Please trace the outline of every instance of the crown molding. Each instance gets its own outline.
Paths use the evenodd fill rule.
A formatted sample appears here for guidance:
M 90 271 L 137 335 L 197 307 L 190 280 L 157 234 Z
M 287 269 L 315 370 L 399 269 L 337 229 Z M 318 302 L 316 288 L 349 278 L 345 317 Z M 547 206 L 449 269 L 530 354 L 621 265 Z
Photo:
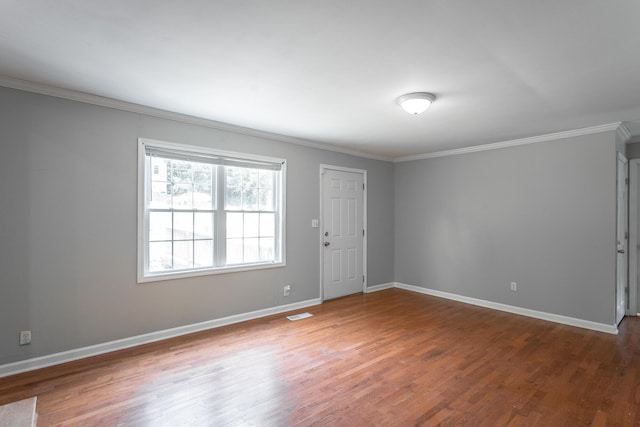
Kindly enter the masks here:
M 504 148 L 558 140 L 567 138 L 599 133 L 608 131 L 625 132 L 631 137 L 629 132 L 621 122 L 612 123 L 574 130 L 566 131 L 531 137 L 501 142 L 480 145 L 462 148 L 409 156 L 393 158 L 395 163 L 449 156 L 479 152 Z
M 616 130 L 617 135 L 620 137 L 621 141 L 625 144 L 631 140 L 632 136 L 631 132 L 628 129 L 625 125 L 621 122 Z
M 146 106 L 87 93 L 9 77 L 0 75 L 0 86 L 89 104 L 170 120 L 183 123 L 201 126 L 222 131 L 297 145 L 382 161 L 393 162 L 393 157 L 380 156 L 327 143 L 308 140 L 216 121 L 208 119 L 179 113 Z
M 392 157 L 376 155 L 323 142 L 314 141 L 245 127 L 142 105 L 77 91 L 0 75 L 0 87 L 4 87 L 110 108 L 178 122 L 200 126 L 222 131 L 297 145 L 375 160 L 397 163 L 478 152 L 543 142 L 610 131 L 616 131 L 617 135 L 626 143 L 635 143 L 640 142 L 640 137 L 633 137 L 624 124 L 619 122 L 519 139 L 507 141 L 401 157 Z

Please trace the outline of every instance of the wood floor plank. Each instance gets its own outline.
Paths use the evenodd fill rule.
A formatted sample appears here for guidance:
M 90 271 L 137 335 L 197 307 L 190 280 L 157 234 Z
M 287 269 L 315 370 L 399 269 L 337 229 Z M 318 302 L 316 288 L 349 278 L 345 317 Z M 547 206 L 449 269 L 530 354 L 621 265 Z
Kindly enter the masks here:
M 0 404 L 37 396 L 38 426 L 228 426 L 248 425 L 275 426 L 291 425 L 374 426 L 456 425 L 519 426 L 639 425 L 640 421 L 640 318 L 625 318 L 617 336 L 532 319 L 396 289 L 391 289 L 370 294 L 355 295 L 306 309 L 315 316 L 291 323 L 285 317 L 288 313 L 180 337 L 0 379 Z

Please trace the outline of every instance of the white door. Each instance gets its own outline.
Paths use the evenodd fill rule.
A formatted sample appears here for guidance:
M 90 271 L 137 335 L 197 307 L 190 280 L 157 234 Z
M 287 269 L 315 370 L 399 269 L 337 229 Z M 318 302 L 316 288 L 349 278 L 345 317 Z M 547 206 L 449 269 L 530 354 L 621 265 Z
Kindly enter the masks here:
M 638 298 L 639 294 L 638 289 L 640 282 L 640 238 L 639 234 L 640 228 L 640 159 L 633 159 L 629 161 L 629 182 L 628 191 L 629 215 L 627 223 L 629 228 L 628 251 L 628 258 L 629 265 L 628 269 L 627 294 L 627 315 L 636 316 L 639 310 Z
M 616 280 L 616 325 L 620 322 L 624 316 L 626 308 L 627 270 L 627 265 L 628 261 L 627 254 L 627 161 L 625 157 L 618 153 L 617 174 L 617 257 Z
M 364 177 L 363 173 L 351 172 L 339 170 L 323 169 L 322 182 L 322 222 L 323 266 L 322 270 L 323 296 L 326 300 L 356 293 L 363 291 L 364 281 L 363 267 L 364 263 L 364 191 L 363 187 Z

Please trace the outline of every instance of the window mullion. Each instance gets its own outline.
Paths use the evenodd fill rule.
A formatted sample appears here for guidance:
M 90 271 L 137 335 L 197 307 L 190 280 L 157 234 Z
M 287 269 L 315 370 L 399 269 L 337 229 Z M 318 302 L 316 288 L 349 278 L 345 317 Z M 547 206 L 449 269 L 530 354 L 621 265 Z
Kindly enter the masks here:
M 191 183 L 190 181 L 191 193 L 191 208 L 192 206 L 191 215 L 191 268 L 195 268 L 195 217 L 195 201 L 194 197 L 195 187 L 195 173 L 194 169 L 191 169 L 190 173 Z
M 149 240 L 150 230 L 150 212 L 149 208 L 151 203 L 153 182 L 152 179 L 152 162 L 150 157 L 145 156 L 145 167 L 144 194 L 144 228 L 143 232 L 144 246 L 144 272 L 146 275 L 149 271 L 149 258 L 150 246 Z
M 191 251 L 192 249 L 191 256 L 192 268 L 196 268 L 196 250 L 195 243 L 196 239 L 195 232 L 196 234 L 195 221 L 195 216 L 196 211 L 195 210 L 191 212 L 192 227 L 191 244 Z
M 216 168 L 216 204 L 214 245 L 215 243 L 215 266 L 222 267 L 226 265 L 226 223 L 225 200 L 225 170 L 224 166 L 218 165 Z
M 282 187 L 281 188 L 280 176 L 277 174 L 273 182 L 272 198 L 272 206 L 274 210 L 274 218 L 275 222 L 274 227 L 274 254 L 275 258 L 280 259 L 282 252 L 281 247 L 282 243 L 281 240 L 282 234 L 281 226 L 282 222 L 281 220 L 282 204 L 279 204 L 281 200 L 281 196 L 280 192 Z
M 171 268 L 174 269 L 175 267 L 175 212 L 171 211 L 171 225 L 172 223 L 171 232 Z

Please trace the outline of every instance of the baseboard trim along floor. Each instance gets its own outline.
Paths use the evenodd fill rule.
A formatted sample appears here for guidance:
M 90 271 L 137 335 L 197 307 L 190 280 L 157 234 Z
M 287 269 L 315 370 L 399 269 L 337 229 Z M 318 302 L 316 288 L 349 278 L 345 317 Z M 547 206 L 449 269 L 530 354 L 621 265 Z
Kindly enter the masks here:
M 618 330 L 616 325 L 609 325 L 601 323 L 534 310 L 468 297 L 441 291 L 400 283 L 395 283 L 393 287 L 447 299 L 483 307 L 525 316 L 553 322 L 582 328 L 612 334 L 618 334 Z
M 320 298 L 250 312 L 179 327 L 154 332 L 99 344 L 49 355 L 6 364 L 0 366 L 0 378 L 16 374 L 102 354 L 179 336 L 224 326 L 309 307 L 321 304 Z
M 321 304 L 322 300 L 319 298 L 300 302 L 251 312 L 155 332 L 68 351 L 12 363 L 0 366 L 0 378 L 16 374 L 118 350 L 192 333 L 286 312 Z M 367 287 L 364 293 L 369 293 L 392 288 L 397 288 L 428 295 L 520 315 L 611 334 L 618 334 L 617 325 L 610 325 L 554 314 L 464 296 L 403 283 L 393 282 Z

